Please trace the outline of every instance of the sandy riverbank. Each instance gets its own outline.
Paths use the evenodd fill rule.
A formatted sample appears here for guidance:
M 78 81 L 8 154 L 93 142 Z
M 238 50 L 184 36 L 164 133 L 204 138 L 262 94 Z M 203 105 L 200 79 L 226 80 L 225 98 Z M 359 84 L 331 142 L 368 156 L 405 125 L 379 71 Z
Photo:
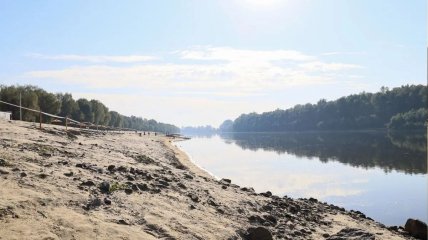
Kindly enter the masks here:
M 161 136 L 140 136 L 134 133 L 95 133 L 74 131 L 67 136 L 62 127 L 45 125 L 44 130 L 39 130 L 30 123 L 0 121 L 0 239 L 269 239 L 270 235 L 275 239 L 348 239 L 352 237 L 370 239 L 411 239 L 401 231 L 392 231 L 357 212 L 348 212 L 338 207 L 319 202 L 314 199 L 294 199 L 272 196 L 268 193 L 257 194 L 249 187 L 241 187 L 227 181 L 218 181 L 190 161 L 186 154 L 172 144 L 171 139 Z

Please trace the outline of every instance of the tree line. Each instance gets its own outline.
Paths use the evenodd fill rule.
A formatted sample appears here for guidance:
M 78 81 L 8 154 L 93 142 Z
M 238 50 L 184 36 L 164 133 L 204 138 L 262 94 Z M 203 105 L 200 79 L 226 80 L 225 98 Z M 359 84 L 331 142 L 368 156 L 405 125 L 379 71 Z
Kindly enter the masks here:
M 86 122 L 94 124 L 120 128 L 126 128 L 144 131 L 151 131 L 175 133 L 180 132 L 179 128 L 171 124 L 162 123 L 151 119 L 149 120 L 144 118 L 133 116 L 124 116 L 115 111 L 110 111 L 109 108 L 99 101 L 94 99 L 90 100 L 83 98 L 77 100 L 73 99 L 72 94 L 68 93 L 50 93 L 38 87 L 29 85 L 23 86 L 10 86 L 0 85 L 0 100 L 11 103 L 16 105 L 20 105 L 20 94 L 21 96 L 21 106 L 64 117 L 68 117 L 80 122 Z M 13 119 L 19 119 L 20 115 L 19 108 L 14 107 L 0 103 L 0 111 L 7 111 L 12 112 Z M 27 121 L 38 121 L 39 114 L 23 110 L 22 115 L 22 120 Z M 44 117 L 44 121 L 50 123 L 53 119 L 49 117 Z
M 328 101 L 324 99 L 319 100 L 316 104 L 297 105 L 291 108 L 284 110 L 278 109 L 274 111 L 259 114 L 255 113 L 243 114 L 233 121 L 227 120 L 222 124 L 224 131 L 249 132 L 293 131 L 332 130 L 353 130 L 386 128 L 391 129 L 424 129 L 427 125 L 428 112 L 427 109 L 427 87 L 422 85 L 407 85 L 391 89 L 383 86 L 378 93 L 370 93 L 364 92 L 343 97 L 333 101 Z

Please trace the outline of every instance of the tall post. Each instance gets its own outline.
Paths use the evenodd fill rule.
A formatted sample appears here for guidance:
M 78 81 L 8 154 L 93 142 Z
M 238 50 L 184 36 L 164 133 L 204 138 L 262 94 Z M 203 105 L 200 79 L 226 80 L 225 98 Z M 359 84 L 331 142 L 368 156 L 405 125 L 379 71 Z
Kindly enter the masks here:
M 20 91 L 19 99 L 20 113 L 20 121 L 22 121 L 22 95 Z
M 39 128 L 42 129 L 42 113 L 43 112 L 39 111 L 39 125 L 40 123 Z
M 66 131 L 67 133 L 68 124 L 68 120 L 66 116 L 65 119 L 65 125 Z

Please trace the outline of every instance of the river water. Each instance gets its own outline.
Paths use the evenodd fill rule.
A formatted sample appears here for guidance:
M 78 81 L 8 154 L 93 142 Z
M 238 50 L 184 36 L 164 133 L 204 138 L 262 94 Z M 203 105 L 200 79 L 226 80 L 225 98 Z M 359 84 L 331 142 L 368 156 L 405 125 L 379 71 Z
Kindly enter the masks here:
M 279 196 L 287 195 L 296 198 L 304 198 L 313 197 L 351 210 L 358 210 L 370 217 L 387 225 L 403 225 L 408 218 L 417 218 L 427 222 L 427 150 L 426 133 L 390 133 L 383 131 L 367 131 L 365 132 L 271 133 L 231 133 L 207 136 L 193 136 L 191 140 L 176 143 L 191 157 L 192 161 L 218 178 L 228 178 L 240 186 L 252 187 L 258 192 L 270 191 Z

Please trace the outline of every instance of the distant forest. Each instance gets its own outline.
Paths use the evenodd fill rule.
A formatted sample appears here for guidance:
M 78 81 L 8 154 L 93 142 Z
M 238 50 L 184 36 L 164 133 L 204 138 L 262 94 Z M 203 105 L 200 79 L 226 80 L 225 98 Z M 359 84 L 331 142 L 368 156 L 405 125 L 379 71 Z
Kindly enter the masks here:
M 133 116 L 124 116 L 115 111 L 110 111 L 104 104 L 97 100 L 89 100 L 82 98 L 77 100 L 73 99 L 72 95 L 68 93 L 50 93 L 38 87 L 29 85 L 25 86 L 8 86 L 0 85 L 0 100 L 14 104 L 19 106 L 19 97 L 21 93 L 22 106 L 25 107 L 64 117 L 69 117 L 77 121 L 84 122 L 113 127 L 134 129 L 134 130 L 163 132 L 176 133 L 181 130 L 173 125 L 158 122 L 152 119 L 149 120 L 144 118 Z M 10 106 L 0 103 L 0 111 L 7 111 L 12 112 L 13 119 L 19 119 L 19 109 L 15 107 Z M 27 121 L 34 121 L 38 120 L 38 114 L 28 111 L 23 110 L 22 120 Z M 50 122 L 52 119 L 46 116 L 44 122 Z
M 312 130 L 351 130 L 374 129 L 386 128 L 399 130 L 402 129 L 423 129 L 426 127 L 428 114 L 427 107 L 427 87 L 422 85 L 407 85 L 391 89 L 384 87 L 381 88 L 380 92 L 374 93 L 363 93 L 346 96 L 333 101 L 320 100 L 315 104 L 297 105 L 286 110 L 282 110 L 278 109 L 273 112 L 241 114 L 232 124 L 229 119 L 222 124 L 223 128 L 229 125 L 228 131 L 245 132 L 299 131 Z

